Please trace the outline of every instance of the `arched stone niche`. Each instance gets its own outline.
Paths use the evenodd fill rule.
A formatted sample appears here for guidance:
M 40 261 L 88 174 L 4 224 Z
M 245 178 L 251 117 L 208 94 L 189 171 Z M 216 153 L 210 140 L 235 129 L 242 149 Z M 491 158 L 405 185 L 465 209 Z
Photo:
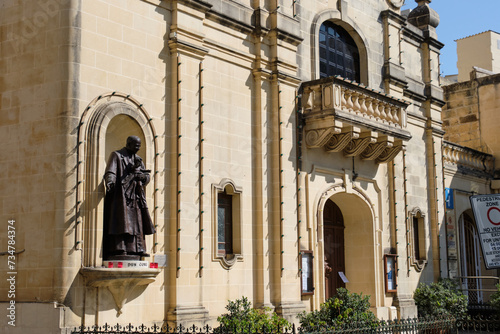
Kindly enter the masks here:
M 152 179 L 146 189 L 146 196 L 150 213 L 156 225 L 156 215 L 154 211 L 156 200 L 155 196 L 157 163 L 155 159 L 157 151 L 155 131 L 151 123 L 151 119 L 142 105 L 128 95 L 115 92 L 101 95 L 91 103 L 84 113 L 80 122 L 78 156 L 78 183 L 84 186 L 79 190 L 77 228 L 77 244 L 83 251 L 82 263 L 84 267 L 102 267 L 102 236 L 103 214 L 105 187 L 103 181 L 103 177 L 108 157 L 112 151 L 119 150 L 125 146 L 127 137 L 131 135 L 138 136 L 142 141 L 141 149 L 138 153 L 142 158 L 147 169 L 151 170 Z M 149 251 L 154 245 L 153 236 L 147 236 L 146 243 Z
M 141 140 L 142 145 L 141 148 L 137 154 L 143 158 L 143 161 L 146 165 L 148 162 L 145 145 L 144 133 L 137 122 L 133 118 L 126 114 L 120 114 L 113 117 L 109 123 L 105 135 L 105 153 L 104 157 L 107 159 L 112 152 L 125 146 L 127 137 L 131 135 L 138 136 Z

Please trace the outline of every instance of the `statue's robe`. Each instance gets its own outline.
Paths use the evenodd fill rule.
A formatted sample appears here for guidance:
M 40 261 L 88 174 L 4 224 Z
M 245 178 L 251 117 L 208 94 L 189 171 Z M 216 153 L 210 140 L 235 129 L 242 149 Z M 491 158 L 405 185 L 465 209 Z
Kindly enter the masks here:
M 104 178 L 106 184 L 110 182 L 114 183 L 114 187 L 106 193 L 104 205 L 103 240 L 103 257 L 105 261 L 114 255 L 138 255 L 147 254 L 144 236 L 155 233 L 155 229 L 148 210 L 143 186 L 144 187 L 150 180 L 149 173 L 145 173 L 146 179 L 144 182 L 139 181 L 135 176 L 138 171 L 145 170 L 144 165 L 141 160 L 141 168 L 134 168 L 136 155 L 124 148 L 111 153 L 108 161 Z

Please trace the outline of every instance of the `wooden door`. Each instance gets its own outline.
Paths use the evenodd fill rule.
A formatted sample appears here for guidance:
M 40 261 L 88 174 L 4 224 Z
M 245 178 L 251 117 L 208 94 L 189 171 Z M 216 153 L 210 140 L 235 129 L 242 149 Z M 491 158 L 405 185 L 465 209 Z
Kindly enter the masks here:
M 463 213 L 460 218 L 461 234 L 461 266 L 462 276 L 469 277 L 480 277 L 481 273 L 480 264 L 481 264 L 480 255 L 481 253 L 479 237 L 475 223 L 469 215 L 465 213 Z M 463 284 L 465 289 L 465 293 L 468 297 L 469 304 L 472 305 L 482 303 L 483 299 L 482 292 L 477 290 L 482 289 L 481 280 L 474 278 L 463 278 Z
M 325 272 L 325 285 L 326 289 L 325 294 L 326 299 L 333 297 L 336 293 L 337 288 L 345 287 L 345 284 L 341 278 L 339 272 L 345 273 L 344 239 L 344 225 L 342 213 L 337 205 L 329 199 L 325 205 L 323 221 L 324 226 Z

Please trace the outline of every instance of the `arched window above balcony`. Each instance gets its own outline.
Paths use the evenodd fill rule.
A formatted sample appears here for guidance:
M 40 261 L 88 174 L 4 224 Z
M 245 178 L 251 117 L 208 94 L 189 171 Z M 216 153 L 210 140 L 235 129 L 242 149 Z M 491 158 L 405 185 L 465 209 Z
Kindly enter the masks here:
M 354 40 L 345 29 L 329 21 L 325 21 L 320 27 L 319 36 L 319 51 L 320 73 L 321 78 L 339 75 L 347 79 L 361 82 L 360 77 L 360 56 L 358 48 Z

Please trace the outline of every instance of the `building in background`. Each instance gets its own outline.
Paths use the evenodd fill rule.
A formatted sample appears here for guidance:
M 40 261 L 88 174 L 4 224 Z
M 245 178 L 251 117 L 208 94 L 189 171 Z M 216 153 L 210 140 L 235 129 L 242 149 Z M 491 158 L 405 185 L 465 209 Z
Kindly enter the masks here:
M 453 277 L 461 277 L 463 291 L 468 295 L 470 305 L 483 304 L 488 301 L 490 293 L 496 290 L 495 285 L 498 281 L 498 269 L 487 270 L 485 264 L 478 234 L 469 199 L 470 195 L 498 193 L 500 189 L 497 162 L 500 156 L 500 137 L 498 136 L 500 103 L 500 74 L 496 74 L 500 69 L 500 35 L 492 30 L 457 40 L 458 70 L 458 82 L 451 76 L 446 77 L 443 84 L 444 98 L 446 103 L 442 111 L 444 136 L 443 156 L 446 193 L 446 233 L 448 257 L 448 276 Z
M 462 38 L 457 40 L 457 57 L 458 79 L 459 82 L 467 81 L 471 79 L 469 75 L 474 66 L 491 72 L 491 74 L 498 73 L 500 72 L 500 34 L 494 31 L 489 30 L 479 34 Z
M 0 158 L 1 211 L 0 246 L 8 245 L 8 220 L 15 229 L 15 268 L 0 267 L 2 277 L 15 270 L 15 298 L 3 280 L 0 291 L 3 310 L 14 300 L 16 327 L 10 327 L 3 316 L 0 327 L 16 334 L 35 329 L 54 334 L 76 326 L 110 323 L 135 324 L 214 324 L 228 302 L 247 295 L 255 307 L 269 306 L 292 321 L 300 311 L 316 309 L 340 287 L 371 296 L 372 309 L 380 319 L 417 316 L 412 294 L 419 282 L 431 282 L 448 273 L 444 219 L 443 134 L 441 111 L 444 102 L 439 80 L 439 51 L 442 47 L 435 32 L 440 17 L 422 0 L 407 17 L 400 14 L 401 0 L 312 1 L 241 0 L 117 1 L 38 0 L 31 4 L 18 0 L 1 3 L 1 90 L 0 137 L 4 145 Z M 108 155 L 123 146 L 128 135 L 140 136 L 143 145 L 139 154 L 153 177 L 145 192 L 157 233 L 146 239 L 154 269 L 109 268 L 102 258 L 103 176 Z M 397 270 L 387 272 L 385 258 L 396 259 Z M 396 276 L 386 285 L 389 272 Z

